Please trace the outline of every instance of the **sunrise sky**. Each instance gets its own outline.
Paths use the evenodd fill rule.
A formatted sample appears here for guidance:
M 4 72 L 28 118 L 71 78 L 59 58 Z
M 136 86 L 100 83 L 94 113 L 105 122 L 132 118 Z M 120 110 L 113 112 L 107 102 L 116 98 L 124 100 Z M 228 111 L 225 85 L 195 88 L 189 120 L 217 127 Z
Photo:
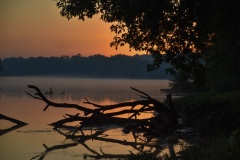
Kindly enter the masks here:
M 137 53 L 134 49 L 130 52 L 128 47 L 123 47 L 116 50 L 109 45 L 115 35 L 110 30 L 110 25 L 101 21 L 97 15 L 92 19 L 88 19 L 84 22 L 74 18 L 69 21 L 60 15 L 60 10 L 56 6 L 56 2 L 52 0 L 0 0 L 0 18 L 1 22 L 0 27 L 0 58 L 13 57 L 20 57 L 18 56 L 26 57 L 49 56 L 75 55 L 80 52 L 82 56 L 87 56 L 97 54 L 102 54 L 108 56 L 120 53 L 123 54 L 133 55 Z

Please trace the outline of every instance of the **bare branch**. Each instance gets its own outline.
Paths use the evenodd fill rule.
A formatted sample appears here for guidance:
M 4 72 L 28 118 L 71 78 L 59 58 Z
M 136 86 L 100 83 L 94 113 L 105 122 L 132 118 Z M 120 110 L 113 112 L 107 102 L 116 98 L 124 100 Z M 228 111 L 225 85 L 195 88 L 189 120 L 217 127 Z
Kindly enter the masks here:
M 56 103 L 49 100 L 45 97 L 38 87 L 37 87 L 33 85 L 28 85 L 29 88 L 36 90 L 36 91 L 35 95 L 37 95 L 37 96 L 33 96 L 33 95 L 27 92 L 26 93 L 32 97 L 36 99 L 38 99 L 43 101 L 48 105 L 44 108 L 44 112 L 49 106 L 55 107 L 62 108 L 74 108 L 78 110 L 82 111 L 88 114 L 94 112 L 94 110 L 80 106 L 76 104 L 60 103 Z
M 146 96 L 146 97 L 139 95 L 141 97 L 147 99 L 152 99 L 149 95 L 144 92 L 132 87 L 130 87 L 131 89 L 136 91 Z
M 169 107 L 162 103 L 151 97 L 146 93 L 135 88 L 131 87 L 131 89 L 140 93 L 140 97 L 144 98 L 146 100 L 141 100 L 130 102 L 126 102 L 109 105 L 101 105 L 90 102 L 86 97 L 85 99 L 86 101 L 82 103 L 93 105 L 97 109 L 90 109 L 86 107 L 80 106 L 76 104 L 60 103 L 56 103 L 51 101 L 45 97 L 38 87 L 32 85 L 28 85 L 29 88 L 33 89 L 37 92 L 33 95 L 27 92 L 26 93 L 32 97 L 44 101 L 46 104 L 44 111 L 48 109 L 51 105 L 53 107 L 70 108 L 74 108 L 84 112 L 84 116 L 91 114 L 90 116 L 86 117 L 80 117 L 79 113 L 75 115 L 65 115 L 69 118 L 64 117 L 64 119 L 58 121 L 51 124 L 56 128 L 61 127 L 67 127 L 64 123 L 79 121 L 80 125 L 81 126 L 75 127 L 75 131 L 72 132 L 71 136 L 75 137 L 75 135 L 79 130 L 84 135 L 82 128 L 88 126 L 105 125 L 109 123 L 114 124 L 122 124 L 126 125 L 126 123 L 135 123 L 136 126 L 132 128 L 126 128 L 127 133 L 132 129 L 137 128 L 141 128 L 142 130 L 149 131 L 155 134 L 163 134 L 158 132 L 161 130 L 167 133 L 178 124 L 176 113 L 172 105 L 171 100 L 171 96 L 167 97 L 170 105 Z M 133 119 L 131 118 L 147 111 L 155 111 L 159 113 L 157 117 L 153 117 L 146 119 L 141 120 Z M 129 113 L 133 114 L 128 118 L 119 118 L 114 116 L 120 116 L 124 114 L 128 114 Z M 154 127 L 159 129 L 157 130 L 150 127 L 157 124 L 155 122 L 158 122 L 158 124 L 162 126 Z M 116 111 L 112 111 L 107 113 L 104 111 L 109 111 L 115 109 L 119 109 Z M 140 109 L 136 109 L 136 106 L 140 107 Z M 124 107 L 132 107 L 127 109 Z

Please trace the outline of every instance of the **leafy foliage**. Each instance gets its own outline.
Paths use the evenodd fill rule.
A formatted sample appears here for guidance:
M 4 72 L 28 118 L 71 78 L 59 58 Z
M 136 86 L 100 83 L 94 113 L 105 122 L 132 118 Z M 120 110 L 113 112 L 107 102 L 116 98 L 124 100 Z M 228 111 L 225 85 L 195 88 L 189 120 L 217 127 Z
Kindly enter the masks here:
M 240 95 L 239 90 L 235 92 L 221 93 L 210 93 L 198 94 L 184 97 L 180 98 L 174 100 L 174 104 L 179 113 L 182 117 L 184 123 L 189 124 L 195 127 L 201 133 L 199 138 L 193 142 L 188 145 L 184 146 L 182 150 L 178 155 L 180 159 L 189 160 L 195 159 L 196 160 L 221 160 L 230 159 L 232 160 L 240 158 L 240 127 L 240 120 L 239 116 L 240 112 Z
M 165 61 L 174 65 L 176 69 L 183 68 L 186 70 L 192 70 L 188 65 L 196 64 L 200 65 L 199 57 L 203 56 L 199 52 L 198 47 L 194 44 L 199 44 L 203 41 L 206 43 L 207 39 L 203 40 L 200 41 L 199 34 L 196 28 L 196 9 L 198 4 L 194 1 L 180 1 L 182 2 L 163 0 L 154 0 L 150 1 L 146 0 L 141 1 L 133 0 L 113 0 L 115 1 L 107 0 L 89 0 L 91 1 L 81 0 L 77 1 L 73 0 L 59 0 L 57 6 L 62 9 L 61 14 L 69 19 L 76 16 L 83 21 L 85 17 L 90 18 L 95 14 L 100 13 L 102 21 L 113 23 L 110 30 L 116 33 L 116 35 L 111 45 L 117 47 L 128 43 L 130 47 L 140 51 L 145 51 L 152 54 L 155 59 L 153 64 L 149 66 L 149 70 L 157 68 Z M 175 71 L 168 70 L 172 73 Z
M 95 14 L 100 14 L 102 20 L 112 24 L 111 29 L 116 35 L 110 45 L 117 48 L 128 43 L 131 48 L 140 51 L 145 51 L 154 57 L 154 62 L 147 66 L 150 71 L 157 68 L 164 62 L 170 63 L 172 67 L 165 71 L 173 75 L 179 71 L 187 73 L 194 82 L 196 87 L 221 88 L 226 89 L 225 83 L 232 82 L 228 80 L 235 77 L 235 82 L 240 79 L 240 58 L 239 54 L 240 48 L 240 28 L 239 24 L 240 20 L 240 1 L 236 0 L 231 1 L 225 0 L 220 1 L 216 0 L 175 0 L 171 1 L 167 0 L 111 0 L 55 0 L 57 3 L 57 7 L 61 8 L 61 15 L 68 18 L 77 17 L 81 20 L 85 20 L 85 18 L 92 18 Z M 227 74 L 227 79 L 224 81 L 219 81 L 221 76 Z M 239 83 L 231 87 L 240 87 Z M 221 65 L 226 61 L 228 65 Z M 215 81 L 219 82 L 215 86 Z M 220 71 L 222 74 L 218 74 Z
M 187 147 L 182 150 L 179 154 L 181 158 L 181 159 L 188 160 L 193 160 L 191 159 L 198 160 L 203 160 L 201 159 L 208 160 L 236 160 L 240 158 L 240 141 L 239 128 L 228 135 L 220 136 L 221 137 L 218 136 L 214 138 L 206 138 L 195 144 Z

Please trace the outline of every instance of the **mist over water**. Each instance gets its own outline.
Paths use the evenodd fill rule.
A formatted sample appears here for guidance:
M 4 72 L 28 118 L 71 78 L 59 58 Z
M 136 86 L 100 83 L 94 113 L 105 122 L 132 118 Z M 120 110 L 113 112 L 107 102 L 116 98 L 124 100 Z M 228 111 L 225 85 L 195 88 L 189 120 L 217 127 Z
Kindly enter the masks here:
M 26 96 L 25 91 L 29 90 L 27 86 L 30 85 L 34 85 L 40 88 L 43 92 L 47 91 L 51 88 L 55 94 L 51 98 L 59 99 L 68 96 L 68 100 L 73 101 L 78 101 L 83 98 L 88 98 L 94 100 L 95 102 L 99 102 L 105 99 L 109 99 L 116 102 L 124 101 L 133 99 L 137 99 L 139 97 L 136 92 L 130 89 L 130 87 L 133 87 L 143 91 L 155 98 L 162 100 L 165 98 L 165 94 L 161 93 L 159 89 L 168 88 L 169 80 L 150 80 L 128 79 L 93 79 L 71 78 L 44 77 L 0 77 L 0 93 L 9 96 Z M 61 97 L 60 93 L 65 91 L 66 95 L 62 96 Z

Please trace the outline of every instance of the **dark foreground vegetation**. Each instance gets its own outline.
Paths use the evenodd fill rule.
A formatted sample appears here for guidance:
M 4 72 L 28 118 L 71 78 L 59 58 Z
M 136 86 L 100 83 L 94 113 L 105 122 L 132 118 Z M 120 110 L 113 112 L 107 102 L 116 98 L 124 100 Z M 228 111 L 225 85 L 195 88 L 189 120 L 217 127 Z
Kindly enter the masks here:
M 207 92 L 209 93 L 201 93 L 193 95 L 186 96 L 174 100 L 173 103 L 182 119 L 182 124 L 187 128 L 194 128 L 194 133 L 186 135 L 182 137 L 179 134 L 179 138 L 182 138 L 188 143 L 183 146 L 182 150 L 178 153 L 176 157 L 170 157 L 166 155 L 161 157 L 150 153 L 141 154 L 135 155 L 131 155 L 128 160 L 142 159 L 146 159 L 157 160 L 175 159 L 188 160 L 235 160 L 240 159 L 240 115 L 239 117 L 240 109 L 240 94 L 239 90 L 234 92 L 216 93 Z
M 193 96 L 186 96 L 182 98 L 174 100 L 174 104 L 183 119 L 183 122 L 190 126 L 194 126 L 200 133 L 198 139 L 192 142 L 190 141 L 193 139 L 185 139 L 192 145 L 183 149 L 180 154 L 181 159 L 186 160 L 193 160 L 191 159 L 200 160 L 204 159 L 206 160 L 210 159 L 215 160 L 229 160 L 240 159 L 240 115 L 239 117 L 240 109 L 240 94 L 239 90 L 234 92 L 220 93 L 211 93 L 197 94 Z

